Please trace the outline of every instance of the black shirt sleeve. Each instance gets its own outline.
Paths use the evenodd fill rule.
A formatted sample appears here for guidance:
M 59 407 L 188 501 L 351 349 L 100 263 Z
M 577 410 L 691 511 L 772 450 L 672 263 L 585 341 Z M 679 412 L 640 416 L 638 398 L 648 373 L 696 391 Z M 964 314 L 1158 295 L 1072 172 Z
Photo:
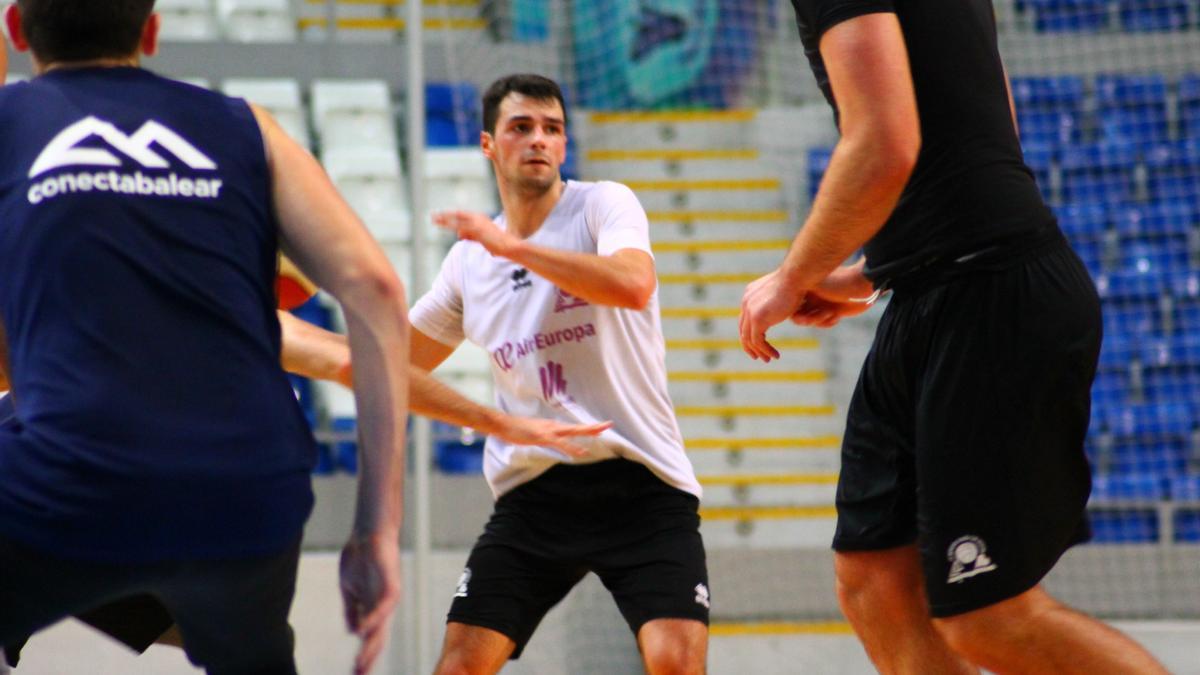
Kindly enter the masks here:
M 807 28 L 813 38 L 818 39 L 825 31 L 842 22 L 865 14 L 895 12 L 893 0 L 792 0 L 799 22 Z

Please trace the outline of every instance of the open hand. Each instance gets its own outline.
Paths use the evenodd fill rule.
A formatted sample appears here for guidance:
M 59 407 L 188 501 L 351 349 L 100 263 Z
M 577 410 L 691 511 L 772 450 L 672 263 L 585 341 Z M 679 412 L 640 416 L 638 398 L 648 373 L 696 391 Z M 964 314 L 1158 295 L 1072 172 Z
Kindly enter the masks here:
M 583 457 L 587 455 L 587 449 L 571 440 L 574 438 L 587 436 L 594 437 L 613 426 L 612 421 L 595 424 L 569 424 L 547 419 L 519 417 L 512 417 L 505 421 L 500 430 L 496 431 L 495 435 L 512 444 L 551 448 L 572 457 Z
M 518 241 L 518 239 L 497 226 L 492 219 L 482 213 L 458 210 L 440 212 L 433 215 L 433 221 L 437 226 L 454 233 L 460 239 L 478 242 L 493 255 L 505 257 Z

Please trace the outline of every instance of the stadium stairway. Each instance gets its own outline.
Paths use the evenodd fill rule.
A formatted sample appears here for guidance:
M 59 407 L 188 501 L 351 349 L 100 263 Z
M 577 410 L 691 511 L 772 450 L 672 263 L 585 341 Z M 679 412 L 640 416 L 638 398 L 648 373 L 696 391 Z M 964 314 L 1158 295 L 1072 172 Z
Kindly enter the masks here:
M 798 227 L 797 216 L 786 208 L 784 177 L 764 157 L 756 110 L 641 112 L 589 112 L 579 116 L 576 131 L 583 154 L 584 177 L 615 180 L 632 187 L 647 210 L 660 281 L 659 295 L 667 352 L 669 386 L 690 457 L 704 485 L 703 532 L 714 562 L 726 555 L 799 555 L 795 551 L 827 549 L 833 528 L 833 494 L 842 421 L 849 388 L 842 363 L 858 360 L 841 352 L 862 345 L 861 339 L 840 340 L 840 332 L 822 332 L 785 323 L 770 332 L 783 357 L 770 364 L 753 361 L 742 352 L 736 336 L 739 305 L 746 284 L 779 265 Z M 775 619 L 805 614 L 792 608 L 768 613 Z M 751 616 L 730 616 L 737 624 Z M 714 585 L 723 574 L 714 568 Z

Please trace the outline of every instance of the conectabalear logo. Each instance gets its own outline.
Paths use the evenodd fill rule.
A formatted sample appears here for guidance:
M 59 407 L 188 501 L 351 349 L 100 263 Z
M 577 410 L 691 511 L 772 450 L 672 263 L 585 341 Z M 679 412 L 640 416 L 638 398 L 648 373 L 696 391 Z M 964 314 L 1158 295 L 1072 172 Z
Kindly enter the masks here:
M 172 164 L 152 146 L 166 151 L 189 169 L 202 172 L 212 172 L 218 169 L 215 162 L 176 132 L 154 120 L 147 121 L 133 135 L 127 135 L 111 123 L 89 115 L 62 130 L 46 146 L 30 168 L 27 177 L 34 179 L 55 169 L 74 166 L 107 167 L 107 171 L 90 171 L 58 174 L 33 183 L 27 194 L 28 201 L 35 205 L 65 194 L 98 191 L 140 196 L 179 197 L 214 199 L 219 196 L 223 183 L 222 179 L 178 175 L 174 172 L 146 174 L 139 170 L 123 170 L 125 163 L 113 150 L 128 158 L 141 167 L 150 170 L 170 170 Z M 109 147 L 90 147 L 81 145 L 95 136 Z

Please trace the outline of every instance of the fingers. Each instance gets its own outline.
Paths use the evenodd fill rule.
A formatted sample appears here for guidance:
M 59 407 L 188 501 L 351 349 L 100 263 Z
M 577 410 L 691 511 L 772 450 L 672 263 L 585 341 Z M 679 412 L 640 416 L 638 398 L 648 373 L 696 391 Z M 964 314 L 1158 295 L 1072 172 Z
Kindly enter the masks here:
M 560 430 L 559 434 L 563 436 L 595 436 L 613 427 L 614 423 L 610 421 L 587 425 L 573 425 Z
M 588 456 L 589 450 L 585 447 L 573 442 L 569 439 L 582 436 L 593 437 L 613 427 L 613 422 L 608 421 L 601 423 L 586 425 L 575 425 L 563 426 L 553 432 L 554 438 L 550 439 L 549 446 L 572 457 L 580 458 Z
M 584 458 L 589 454 L 586 448 L 570 441 L 564 440 L 558 440 L 547 443 L 548 446 L 568 456 L 575 458 Z
M 364 634 L 363 641 L 355 661 L 355 675 L 366 675 L 372 668 L 387 644 L 390 633 L 390 612 L 380 624 Z
M 740 340 L 743 350 L 753 359 L 767 362 L 779 358 L 780 354 L 766 339 L 766 327 L 760 327 L 759 322 L 755 320 L 753 310 L 749 307 L 749 303 L 744 299 L 742 311 L 739 317 L 739 332 Z

